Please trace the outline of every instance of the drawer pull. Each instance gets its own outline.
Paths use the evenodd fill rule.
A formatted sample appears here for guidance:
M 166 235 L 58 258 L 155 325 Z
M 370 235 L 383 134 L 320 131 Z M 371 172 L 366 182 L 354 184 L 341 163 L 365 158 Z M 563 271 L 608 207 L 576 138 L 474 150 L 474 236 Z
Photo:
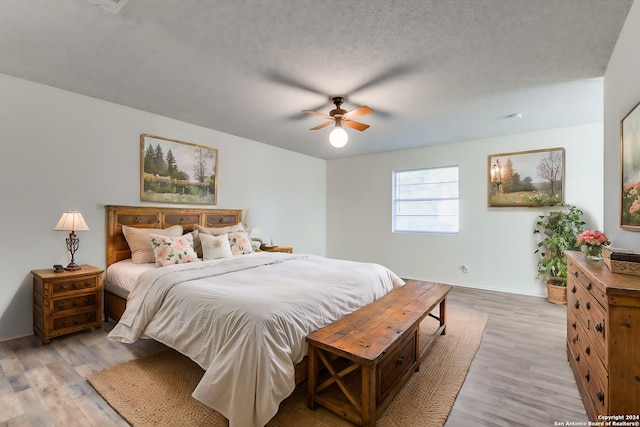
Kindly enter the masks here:
M 86 282 L 85 280 L 85 285 L 86 287 L 90 287 L 91 286 L 91 282 L 87 280 Z
M 72 303 L 74 305 L 72 306 L 77 306 L 78 304 L 78 300 L 76 299 L 74 299 Z
M 576 335 L 573 339 L 572 337 L 572 341 L 574 344 L 578 341 L 579 337 L 578 339 L 578 334 L 576 334 Z
M 587 346 L 585 350 L 585 351 L 589 356 L 590 354 L 590 346 Z
M 395 366 L 398 367 L 402 364 L 404 360 L 404 356 L 400 356 L 400 358 L 395 362 Z
M 601 332 L 599 333 L 603 333 L 603 325 L 602 323 L 598 323 L 595 327 L 596 331 Z
M 223 223 L 224 219 L 225 218 L 221 217 L 219 219 L 219 223 Z
M 79 321 L 77 318 L 73 320 L 74 325 L 75 324 L 78 324 L 79 322 Z
M 604 393 L 602 391 L 598 391 L 596 394 L 597 398 L 600 402 L 604 404 Z
M 591 290 L 592 288 L 592 284 L 590 281 L 587 287 L 587 290 Z
M 79 288 L 79 284 L 77 282 L 73 282 L 73 287 L 74 289 L 78 289 Z
M 580 360 L 580 354 L 578 354 L 575 359 L 578 363 Z
M 575 330 L 577 326 L 577 325 L 576 321 L 575 321 L 573 323 L 572 321 L 572 326 Z
M 65 304 L 64 302 L 60 302 L 59 304 L 58 302 L 58 308 L 61 309 L 63 308 Z
M 571 290 L 572 293 L 576 293 L 577 290 L 575 285 L 574 285 Z
M 590 308 L 590 304 L 591 306 L 590 301 L 587 301 L 586 306 L 586 307 L 589 311 Z
M 590 374 L 588 371 L 585 376 L 586 381 L 589 382 L 590 380 Z
M 575 308 L 578 309 L 579 309 L 580 305 L 580 303 L 581 302 L 577 301 L 575 303 Z
M 88 297 L 86 298 L 85 299 L 85 303 L 89 303 L 90 302 L 90 298 Z

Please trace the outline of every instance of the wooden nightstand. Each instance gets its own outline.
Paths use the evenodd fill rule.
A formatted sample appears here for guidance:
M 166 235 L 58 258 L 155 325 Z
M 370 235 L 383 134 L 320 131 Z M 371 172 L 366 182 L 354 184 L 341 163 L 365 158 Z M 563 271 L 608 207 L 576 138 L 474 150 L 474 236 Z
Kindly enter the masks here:
M 291 253 L 293 252 L 293 248 L 289 246 L 285 246 L 275 245 L 276 246 L 271 245 L 261 246 L 261 250 L 267 252 L 276 252 Z
M 40 337 L 43 344 L 47 344 L 52 337 L 68 334 L 92 327 L 98 328 L 102 327 L 102 276 L 103 270 L 89 265 L 82 265 L 80 270 L 54 273 L 52 269 L 33 270 L 33 332 Z

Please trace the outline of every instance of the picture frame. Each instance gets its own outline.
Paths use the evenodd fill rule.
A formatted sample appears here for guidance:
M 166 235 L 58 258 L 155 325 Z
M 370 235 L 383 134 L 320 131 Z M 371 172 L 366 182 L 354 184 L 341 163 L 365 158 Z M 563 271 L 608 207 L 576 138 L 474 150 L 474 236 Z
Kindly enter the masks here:
M 630 231 L 640 231 L 640 102 L 634 106 L 620 122 L 621 180 L 620 225 L 622 229 Z
M 488 155 L 488 207 L 536 207 L 560 205 L 564 203 L 565 159 L 565 148 L 557 148 L 543 149 Z
M 184 204 L 204 204 L 215 205 L 217 201 L 218 161 L 218 150 L 210 147 L 148 134 L 140 134 L 140 197 L 141 201 Z

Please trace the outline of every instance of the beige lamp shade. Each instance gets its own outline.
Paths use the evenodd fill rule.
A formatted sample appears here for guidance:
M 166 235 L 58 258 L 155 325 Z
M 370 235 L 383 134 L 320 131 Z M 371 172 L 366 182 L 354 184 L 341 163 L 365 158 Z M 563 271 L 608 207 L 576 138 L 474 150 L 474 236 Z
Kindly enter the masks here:
M 59 221 L 53 230 L 58 231 L 88 231 L 89 228 L 83 217 L 81 213 L 77 211 L 69 211 L 63 213 Z

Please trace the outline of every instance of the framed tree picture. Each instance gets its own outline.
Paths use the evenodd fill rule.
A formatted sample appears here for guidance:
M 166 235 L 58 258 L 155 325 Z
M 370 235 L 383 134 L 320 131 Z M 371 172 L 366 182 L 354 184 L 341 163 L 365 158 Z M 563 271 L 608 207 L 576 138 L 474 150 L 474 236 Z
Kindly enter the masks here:
M 217 149 L 190 143 L 147 134 L 140 134 L 140 195 L 141 201 L 148 201 L 168 203 L 201 204 L 208 204 L 215 205 L 217 198 L 217 175 L 218 154 Z
M 554 148 L 519 152 L 488 155 L 488 207 L 528 207 L 562 205 L 564 200 L 565 148 Z
M 632 231 L 640 231 L 640 102 L 621 120 L 620 130 L 621 136 L 621 168 L 622 176 L 621 181 L 622 185 L 621 192 L 621 228 Z

